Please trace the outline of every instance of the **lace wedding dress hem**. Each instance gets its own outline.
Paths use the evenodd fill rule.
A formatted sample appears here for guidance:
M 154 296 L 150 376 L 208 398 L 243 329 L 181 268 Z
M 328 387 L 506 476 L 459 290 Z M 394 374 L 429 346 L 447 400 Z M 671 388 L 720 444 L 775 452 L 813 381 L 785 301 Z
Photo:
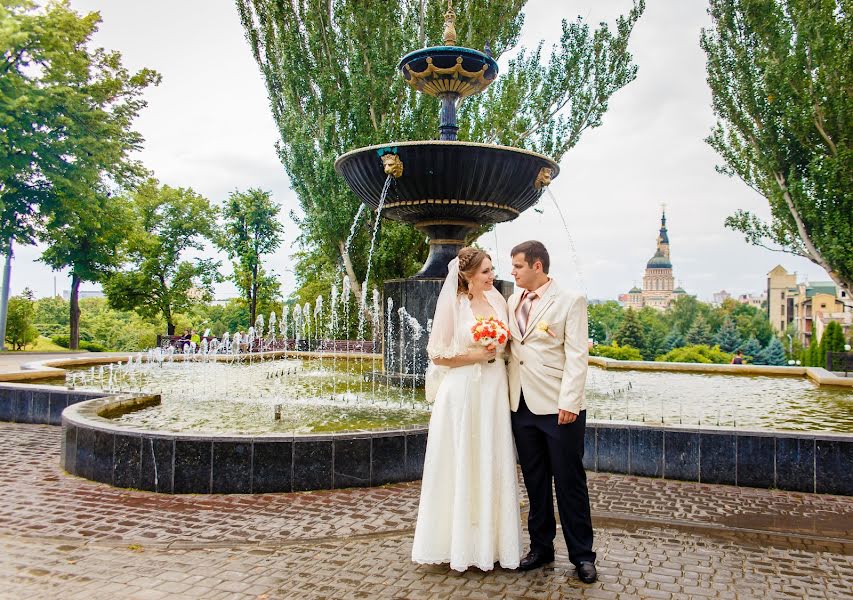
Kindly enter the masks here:
M 516 570 L 519 566 L 520 560 L 506 563 L 500 560 L 489 563 L 480 563 L 476 561 L 468 563 L 455 563 L 448 557 L 435 559 L 413 558 L 412 562 L 422 565 L 449 565 L 452 570 L 462 573 L 468 570 L 469 568 L 474 567 L 482 571 L 489 571 L 493 570 L 497 564 L 503 569 L 508 570 Z

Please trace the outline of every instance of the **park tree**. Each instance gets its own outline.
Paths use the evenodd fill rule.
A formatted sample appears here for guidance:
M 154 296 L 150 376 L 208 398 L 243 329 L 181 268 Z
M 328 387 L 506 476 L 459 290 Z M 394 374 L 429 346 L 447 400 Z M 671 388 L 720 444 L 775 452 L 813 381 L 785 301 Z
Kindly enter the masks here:
M 112 272 L 104 281 L 104 289 L 112 307 L 121 310 L 134 310 L 144 317 L 163 316 L 169 336 L 174 334 L 177 314 L 187 311 L 194 303 L 211 299 L 213 282 L 221 280 L 218 270 L 219 262 L 208 258 L 187 259 L 186 252 L 209 250 L 212 245 L 217 212 L 207 199 L 188 188 L 173 188 L 167 185 L 160 186 L 156 180 L 149 179 L 130 194 L 129 200 L 135 226 L 126 243 L 125 251 L 126 261 L 121 270 Z
M 749 362 L 753 362 L 758 357 L 762 350 L 762 347 L 759 341 L 754 337 L 750 337 L 744 344 L 741 349 L 744 355 Z
M 781 342 L 777 337 L 773 337 L 767 345 L 763 348 L 754 361 L 755 364 L 780 366 L 786 364 L 785 350 Z
M 69 306 L 69 302 L 58 296 L 54 296 L 38 299 L 35 303 L 35 311 L 34 322 L 43 335 L 50 337 L 68 329 L 70 315 Z
M 38 337 L 38 332 L 34 325 L 35 308 L 32 291 L 26 288 L 21 295 L 10 298 L 9 303 L 7 328 L 5 334 L 5 340 L 16 350 L 21 350 Z
M 613 338 L 622 346 L 630 346 L 639 349 L 643 348 L 644 344 L 643 329 L 637 314 L 632 308 L 628 308 L 625 312 L 623 321 L 618 331 L 614 334 Z
M 802 350 L 802 359 L 803 366 L 816 366 L 819 364 L 816 357 L 819 351 L 819 340 L 816 334 L 812 334 L 809 339 L 809 345 Z
M 610 300 L 606 302 L 595 304 L 589 304 L 588 309 L 589 336 L 594 339 L 596 344 L 606 344 L 610 342 L 613 336 L 619 328 L 624 318 L 624 309 L 615 301 Z
M 774 335 L 774 331 L 765 311 L 762 311 L 754 307 L 749 307 L 751 312 L 744 312 L 735 316 L 735 321 L 738 332 L 742 339 L 748 339 L 754 336 L 765 346 Z
M 830 321 L 824 330 L 823 338 L 825 341 L 823 360 L 827 362 L 827 368 L 831 370 L 832 364 L 826 358 L 826 353 L 833 353 L 844 352 L 845 341 L 842 328 L 838 322 L 834 321 Z
M 686 341 L 691 345 L 709 345 L 712 343 L 713 339 L 710 328 L 704 317 L 700 313 L 694 320 L 686 336 Z
M 720 172 L 738 177 L 770 202 L 770 222 L 766 222 L 751 212 L 740 210 L 726 220 L 726 225 L 743 233 L 749 243 L 806 257 L 827 271 L 832 279 L 850 294 L 853 281 L 853 155 L 850 143 L 853 132 L 853 96 L 850 81 L 853 64 L 851 9 L 850 0 L 711 0 L 709 11 L 713 24 L 702 32 L 701 44 L 707 55 L 707 78 L 711 90 L 717 123 L 707 141 L 724 159 Z
M 265 271 L 262 264 L 262 256 L 273 252 L 281 246 L 283 227 L 277 218 L 281 207 L 271 198 L 271 193 L 257 189 L 250 189 L 244 192 L 232 192 L 223 207 L 224 231 L 220 239 L 220 245 L 232 261 L 234 273 L 232 277 L 248 306 L 250 323 L 254 324 L 258 310 L 259 299 L 263 300 L 262 304 L 265 309 L 279 294 L 279 285 L 277 279 Z
M 647 306 L 642 308 L 637 312 L 637 316 L 642 327 L 643 333 L 643 345 L 640 349 L 644 360 L 651 361 L 657 356 L 666 352 L 664 340 L 667 334 L 667 325 L 664 320 L 662 313 L 655 309 Z
M 14 244 L 33 244 L 45 225 L 44 220 L 87 210 L 92 190 L 101 189 L 106 182 L 121 185 L 134 180 L 144 173 L 141 164 L 130 155 L 141 147 L 142 137 L 132 129 L 132 122 L 146 103 L 140 96 L 148 86 L 158 84 L 161 76 L 146 68 L 132 73 L 122 66 L 121 54 L 90 46 L 100 20 L 98 12 L 80 16 L 63 0 L 40 4 L 29 0 L 1 0 L 0 5 L 0 48 L 3 58 L 0 68 L 0 248 L 10 261 Z
M 677 328 L 673 327 L 666 336 L 663 343 L 665 352 L 668 352 L 676 348 L 682 347 L 686 345 L 686 341 L 683 336 L 678 330 Z
M 727 318 L 714 337 L 714 341 L 723 350 L 727 352 L 734 352 L 739 348 L 742 340 L 734 323 L 731 318 Z
M 707 312 L 705 305 L 699 301 L 694 296 L 682 295 L 672 301 L 666 311 L 665 316 L 670 325 L 678 330 L 681 334 L 686 335 L 698 315 L 703 314 Z
M 55 209 L 47 216 L 45 229 L 40 237 L 48 244 L 40 259 L 55 270 L 69 268 L 71 277 L 69 312 L 69 349 L 78 350 L 80 337 L 79 332 L 80 311 L 79 302 L 79 288 L 83 281 L 93 282 L 100 281 L 121 265 L 123 249 L 134 224 L 130 208 L 126 199 L 113 197 L 97 189 L 92 189 L 88 195 L 58 203 Z
M 410 91 L 397 70 L 397 60 L 410 51 L 440 42 L 445 4 L 437 1 L 409 0 L 387 3 L 350 0 L 322 3 L 236 0 L 250 48 L 266 82 L 272 113 L 280 134 L 278 152 L 299 199 L 302 215 L 299 220 L 302 250 L 319 249 L 332 267 L 341 264 L 353 282 L 356 298 L 367 269 L 369 239 L 377 215 L 358 221 L 350 248 L 346 243 L 360 203 L 333 169 L 336 157 L 357 147 L 397 140 L 434 139 L 438 126 L 438 104 L 433 98 Z M 600 126 L 611 96 L 635 78 L 637 69 L 627 48 L 631 30 L 645 9 L 644 0 L 636 0 L 628 14 L 617 19 L 615 31 L 603 24 L 593 31 L 580 20 L 563 24 L 563 32 L 548 61 L 541 58 L 541 46 L 533 51 L 519 50 L 500 79 L 483 95 L 468 99 L 460 109 L 460 140 L 510 144 L 547 153 L 558 162 L 586 130 Z M 500 0 L 486 3 L 467 0 L 454 3 L 459 43 L 476 49 L 489 46 L 496 59 L 516 47 L 521 29 L 525 0 Z M 384 222 L 371 269 L 377 280 L 412 275 L 428 253 L 423 235 L 406 224 Z M 300 260 L 296 271 L 310 267 Z M 309 250 L 300 257 L 317 256 Z

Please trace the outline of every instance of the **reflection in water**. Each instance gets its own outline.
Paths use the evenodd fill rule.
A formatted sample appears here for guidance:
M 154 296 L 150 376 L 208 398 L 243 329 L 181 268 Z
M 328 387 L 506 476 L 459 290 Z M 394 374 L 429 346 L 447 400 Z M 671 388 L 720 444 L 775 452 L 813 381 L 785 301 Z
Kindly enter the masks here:
M 360 385 L 367 373 L 379 366 L 374 360 L 341 359 L 275 360 L 237 364 L 214 362 L 135 363 L 114 369 L 81 369 L 69 376 L 78 389 L 105 389 L 161 393 L 163 404 L 119 417 L 118 421 L 172 431 L 223 432 L 240 433 L 346 431 L 361 429 L 426 424 L 429 419 L 429 406 L 424 402 L 423 391 L 384 385 L 377 381 L 369 385 Z M 587 383 L 588 415 L 591 419 L 629 421 L 671 425 L 706 425 L 758 429 L 853 432 L 853 390 L 817 386 L 803 378 L 612 370 L 590 367 Z

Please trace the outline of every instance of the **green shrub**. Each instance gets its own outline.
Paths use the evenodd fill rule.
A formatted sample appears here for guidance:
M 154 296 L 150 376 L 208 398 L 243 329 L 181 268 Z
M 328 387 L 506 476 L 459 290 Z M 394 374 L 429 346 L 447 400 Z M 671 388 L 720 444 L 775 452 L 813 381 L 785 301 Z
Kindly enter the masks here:
M 612 345 L 608 346 L 604 345 L 594 345 L 589 352 L 591 356 L 599 356 L 617 360 L 634 360 L 638 361 L 643 360 L 639 349 L 629 346 L 620 346 L 615 340 Z
M 105 346 L 99 343 L 86 340 L 80 338 L 78 349 L 81 350 L 86 350 L 92 352 L 104 352 L 109 350 Z M 69 348 L 70 344 L 68 335 L 58 335 L 50 339 L 53 343 L 65 348 Z
M 80 341 L 79 346 L 79 350 L 85 350 L 91 352 L 104 352 L 109 350 L 102 345 L 96 342 Z
M 695 363 L 718 364 L 727 364 L 731 362 L 732 355 L 723 351 L 717 346 L 712 347 L 707 345 L 702 344 L 700 345 L 692 345 L 674 349 L 661 356 L 657 357 L 655 361 L 664 362 L 676 362 Z

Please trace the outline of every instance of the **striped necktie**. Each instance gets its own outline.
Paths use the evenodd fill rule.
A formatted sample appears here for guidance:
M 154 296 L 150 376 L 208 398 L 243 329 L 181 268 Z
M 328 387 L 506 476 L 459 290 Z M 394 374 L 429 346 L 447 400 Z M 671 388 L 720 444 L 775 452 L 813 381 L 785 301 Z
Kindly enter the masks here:
M 517 316 L 517 321 L 520 332 L 522 336 L 525 334 L 529 314 L 533 301 L 537 296 L 535 292 L 527 292 L 523 298 Z

